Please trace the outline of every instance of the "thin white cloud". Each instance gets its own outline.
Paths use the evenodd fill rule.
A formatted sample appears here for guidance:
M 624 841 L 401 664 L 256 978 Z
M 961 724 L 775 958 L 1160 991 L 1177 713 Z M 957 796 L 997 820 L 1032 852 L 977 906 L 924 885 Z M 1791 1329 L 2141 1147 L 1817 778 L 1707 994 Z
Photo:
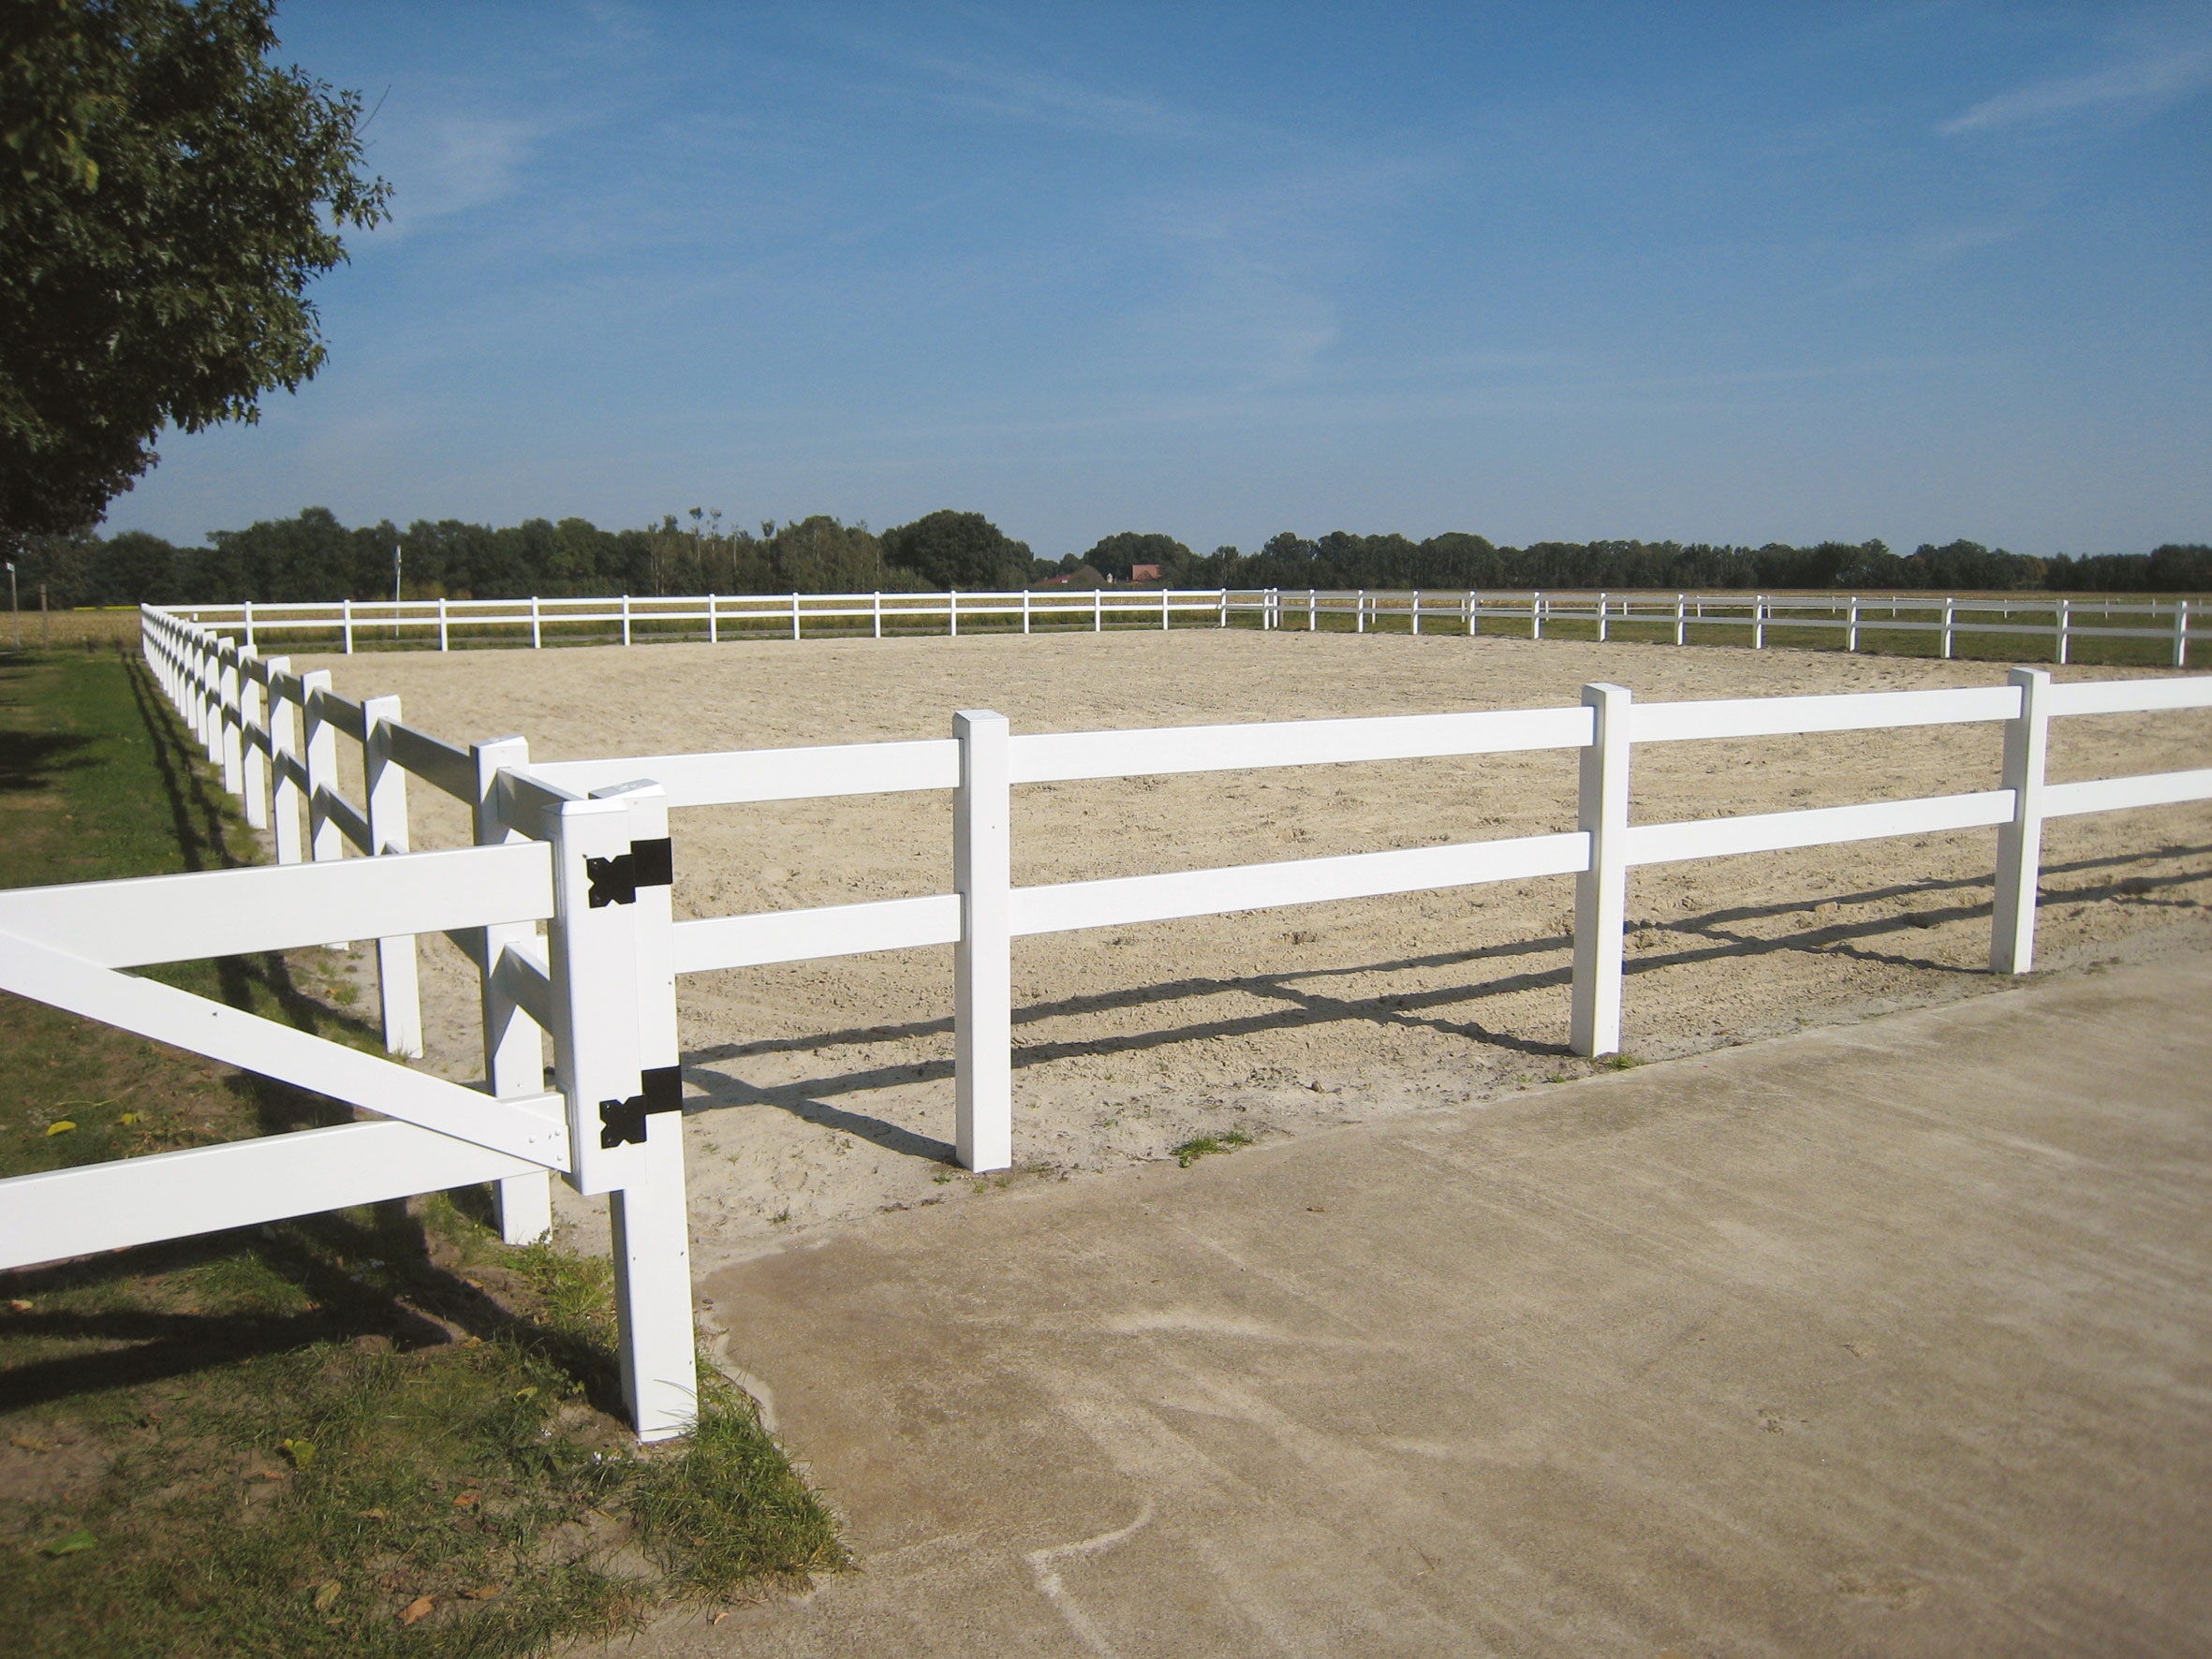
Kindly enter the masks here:
M 477 209 L 518 192 L 524 170 L 544 132 L 536 123 L 471 115 L 433 118 L 385 140 L 374 161 L 394 182 L 393 221 L 385 235 L 400 234 L 425 222 Z
M 936 95 L 943 103 L 1061 130 L 1152 139 L 1190 138 L 1202 131 L 1202 124 L 1150 99 L 1105 92 L 1056 76 L 939 56 L 921 55 L 913 59 L 917 67 L 949 84 L 949 89 Z
M 2212 84 L 2212 45 L 2199 45 L 2170 51 L 2087 74 L 2044 80 L 1984 100 L 1938 126 L 1939 134 L 1951 136 L 2053 121 L 2094 110 L 2121 105 L 2146 106 L 2175 101 Z

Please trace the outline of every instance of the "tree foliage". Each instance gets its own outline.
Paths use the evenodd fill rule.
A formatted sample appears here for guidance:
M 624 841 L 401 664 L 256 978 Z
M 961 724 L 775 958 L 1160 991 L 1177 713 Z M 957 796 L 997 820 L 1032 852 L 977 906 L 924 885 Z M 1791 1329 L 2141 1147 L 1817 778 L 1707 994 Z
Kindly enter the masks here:
M 179 547 L 144 533 L 34 536 L 21 555 L 26 593 L 46 584 L 54 606 L 390 598 L 394 548 L 400 549 L 408 597 L 909 591 L 936 585 L 891 553 L 908 545 L 901 530 L 878 536 L 827 516 L 727 532 L 701 513 L 686 527 L 672 514 L 649 529 L 604 530 L 579 517 L 495 527 L 453 520 L 347 528 L 325 507 L 212 535 L 202 547 Z M 1548 542 L 1502 549 L 1478 536 L 1451 532 L 1417 543 L 1399 536 L 1276 536 L 1252 555 L 1229 547 L 1200 556 L 1170 538 L 1128 533 L 1059 560 L 1013 565 L 1027 550 L 1003 537 L 995 581 L 1016 587 L 1058 573 L 1095 584 L 1102 558 L 1125 578 L 1129 563 L 1162 565 L 1161 581 L 1180 586 L 1481 589 L 2004 591 L 2212 593 L 2212 546 L 2169 543 L 2152 552 L 2032 559 L 1963 540 L 1896 556 L 1878 542 L 1739 548 L 1662 541 Z M 995 545 L 971 532 L 970 547 Z
M 1188 571 L 1192 554 L 1186 545 L 1164 534 L 1123 532 L 1103 537 L 1084 554 L 1067 556 L 1062 566 L 1070 571 L 1086 565 L 1111 581 L 1129 582 L 1134 566 L 1141 565 L 1157 565 L 1162 580 L 1175 580 L 1175 573 Z
M 1010 538 L 980 513 L 940 509 L 910 523 L 885 531 L 883 537 L 884 553 L 892 563 L 909 570 L 929 586 L 940 589 L 1004 590 L 1026 585 L 1035 561 L 1027 545 Z
M 0 17 L 0 540 L 85 527 L 157 459 L 151 443 L 165 424 L 193 433 L 223 420 L 255 421 L 263 391 L 296 389 L 317 372 L 325 356 L 308 283 L 347 257 L 340 230 L 369 228 L 385 216 L 386 184 L 361 178 L 359 98 L 266 60 L 277 44 L 268 0 L 9 0 Z

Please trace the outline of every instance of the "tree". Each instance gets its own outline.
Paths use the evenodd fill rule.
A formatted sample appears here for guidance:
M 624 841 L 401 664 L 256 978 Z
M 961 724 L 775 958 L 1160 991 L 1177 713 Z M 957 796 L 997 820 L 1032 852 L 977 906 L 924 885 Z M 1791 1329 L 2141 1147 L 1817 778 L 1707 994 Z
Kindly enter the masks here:
M 266 61 L 276 45 L 270 0 L 9 0 L 0 21 L 0 543 L 88 526 L 158 458 L 151 443 L 165 424 L 194 433 L 224 420 L 256 421 L 259 394 L 311 379 L 326 356 L 307 284 L 346 258 L 341 228 L 368 228 L 386 217 L 387 184 L 361 178 L 359 97 Z
M 1183 579 L 1191 557 L 1188 547 L 1165 534 L 1121 532 L 1100 538 L 1079 562 L 1088 565 L 1113 581 L 1127 582 L 1132 580 L 1132 568 L 1140 564 L 1158 566 L 1160 580 L 1172 585 Z
M 1027 545 L 1008 537 L 981 513 L 939 509 L 909 524 L 886 530 L 880 538 L 883 554 L 888 563 L 907 568 L 937 588 L 1000 591 L 1027 585 L 1033 557 Z

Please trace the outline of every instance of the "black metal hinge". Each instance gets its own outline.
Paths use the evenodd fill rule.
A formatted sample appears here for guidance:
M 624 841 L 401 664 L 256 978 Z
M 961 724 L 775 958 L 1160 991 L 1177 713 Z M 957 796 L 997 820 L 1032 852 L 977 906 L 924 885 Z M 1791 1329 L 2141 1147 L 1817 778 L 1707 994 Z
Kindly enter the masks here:
M 598 1107 L 601 1123 L 600 1146 L 607 1151 L 625 1144 L 644 1144 L 646 1140 L 646 1116 L 653 1112 L 681 1112 L 682 1092 L 680 1066 L 647 1068 L 641 1073 L 641 1093 L 626 1100 L 602 1100 Z
M 629 852 L 608 858 L 586 858 L 585 866 L 590 884 L 588 902 L 590 909 L 634 903 L 638 888 L 672 885 L 672 842 L 665 838 L 631 842 Z

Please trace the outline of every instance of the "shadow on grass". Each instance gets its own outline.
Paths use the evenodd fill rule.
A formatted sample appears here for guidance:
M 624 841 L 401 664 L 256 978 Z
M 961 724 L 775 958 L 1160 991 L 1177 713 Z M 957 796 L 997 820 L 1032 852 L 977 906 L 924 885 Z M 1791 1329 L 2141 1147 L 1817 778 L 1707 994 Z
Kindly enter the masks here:
M 60 771 L 90 764 L 83 752 L 90 747 L 90 740 L 72 735 L 0 731 L 0 794 L 38 792 L 52 786 Z
M 420 1218 L 397 1200 L 355 1211 L 322 1214 L 275 1226 L 232 1230 L 0 1274 L 7 1297 L 32 1302 L 33 1311 L 8 1315 L 4 1335 L 84 1348 L 0 1369 L 0 1413 L 154 1383 L 321 1343 L 379 1339 L 397 1352 L 420 1351 L 471 1338 L 504 1341 L 550 1361 L 579 1384 L 590 1404 L 612 1418 L 624 1416 L 619 1376 L 612 1346 L 506 1306 L 487 1287 L 433 1261 L 433 1242 Z M 40 1310 L 40 1301 L 122 1299 L 133 1281 L 166 1275 L 207 1301 L 259 1304 L 231 1311 L 140 1305 Z

